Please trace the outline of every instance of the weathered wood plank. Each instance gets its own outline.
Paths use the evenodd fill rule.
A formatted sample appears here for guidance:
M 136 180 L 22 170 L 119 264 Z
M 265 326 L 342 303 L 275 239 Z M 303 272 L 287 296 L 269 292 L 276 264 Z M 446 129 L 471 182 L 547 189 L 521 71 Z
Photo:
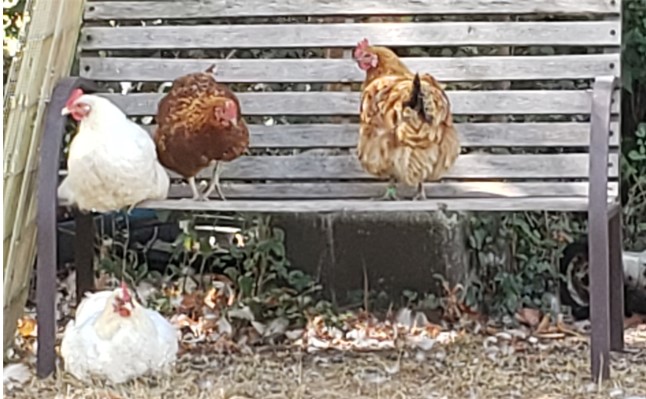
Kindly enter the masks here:
M 589 146 L 590 123 L 568 123 L 464 123 L 456 125 L 463 148 L 476 147 L 585 147 Z M 353 148 L 357 145 L 359 126 L 355 124 L 308 124 L 306 125 L 250 125 L 250 148 Z M 610 138 L 610 145 L 614 147 L 618 145 L 618 134 L 613 134 Z M 156 125 L 141 126 L 153 136 Z M 618 123 L 612 123 L 611 128 L 618 133 Z
M 358 69 L 352 60 L 340 59 L 260 59 L 249 60 L 130 58 L 113 58 L 85 57 L 80 59 L 80 73 L 82 77 L 102 81 L 171 81 L 180 76 L 204 70 L 215 63 L 217 67 L 216 78 L 222 82 L 240 82 L 244 83 L 267 82 L 362 82 L 366 73 Z M 425 71 L 431 73 L 438 79 L 444 82 L 465 81 L 528 80 L 549 79 L 589 79 L 598 76 L 619 75 L 620 54 L 597 54 L 550 56 L 472 57 L 402 58 L 405 64 L 414 71 Z
M 262 48 L 335 47 L 354 47 L 360 38 L 368 37 L 373 45 L 396 46 L 456 46 L 479 45 L 514 45 L 518 46 L 541 45 L 600 46 L 620 46 L 621 21 L 599 21 L 551 22 L 465 22 L 407 23 L 333 24 L 218 25 L 190 26 L 171 26 L 87 27 L 82 30 L 79 46 L 84 50 L 119 49 Z
M 266 156 L 244 156 L 222 166 L 221 180 L 274 180 L 278 181 L 295 180 L 318 180 L 341 181 L 360 180 L 373 181 L 377 179 L 363 171 L 355 155 L 333 155 L 306 152 L 296 155 Z M 525 154 L 499 155 L 480 153 L 471 153 L 459 156 L 454 166 L 443 178 L 453 180 L 492 179 L 526 179 L 530 180 L 551 179 L 587 179 L 589 158 L 587 153 L 535 154 Z M 610 153 L 608 174 L 610 178 L 616 177 L 618 172 L 618 157 L 616 153 Z M 198 174 L 197 178 L 211 178 L 213 168 L 207 167 Z M 181 178 L 176 172 L 168 171 L 172 179 Z M 66 176 L 66 171 L 61 169 L 60 176 Z
M 591 110 L 591 92 L 583 90 L 565 90 L 551 91 L 529 90 L 515 90 L 511 91 L 448 91 L 454 114 L 492 115 L 505 114 L 589 114 Z M 248 115 L 358 115 L 360 94 L 356 92 L 255 92 L 255 93 L 238 93 L 243 114 Z M 157 104 L 163 95 L 158 93 L 141 93 L 128 95 L 112 94 L 102 94 L 130 115 L 154 115 L 157 110 Z M 614 103 L 614 112 L 617 112 L 617 102 Z
M 540 155 L 532 154 L 497 155 L 473 153 L 461 155 L 454 166 L 446 175 L 445 179 L 530 179 L 553 178 L 588 178 L 588 154 L 577 153 Z M 253 180 L 324 179 L 331 180 L 376 179 L 363 171 L 355 155 L 311 155 L 304 153 L 296 156 L 245 156 L 223 166 L 222 180 Z M 609 175 L 613 177 L 617 175 L 618 163 L 616 154 L 612 154 L 610 160 Z M 199 173 L 201 177 L 210 177 L 210 168 Z M 176 173 L 171 173 L 172 177 L 177 177 Z
M 445 207 L 450 211 L 523 211 L 540 209 L 547 211 L 587 211 L 587 199 L 575 197 L 535 198 L 456 199 L 452 198 L 440 199 L 428 199 L 424 201 L 412 201 L 408 200 L 398 201 L 348 200 L 316 200 L 288 201 L 284 200 L 272 201 L 197 201 L 187 199 L 156 201 L 147 201 L 139 204 L 139 208 L 208 211 L 256 212 L 265 213 L 322 213 L 345 212 L 400 212 L 435 211 Z
M 281 183 L 245 183 L 223 182 L 222 189 L 227 199 L 343 199 L 374 198 L 384 194 L 388 184 L 383 182 L 322 183 L 303 183 L 299 182 Z M 428 198 L 487 198 L 562 197 L 588 197 L 589 184 L 585 182 L 488 182 L 452 182 L 430 183 L 426 185 L 426 193 Z M 192 197 L 192 192 L 188 184 L 173 184 L 169 193 L 169 199 Z M 397 192 L 403 198 L 412 197 L 415 193 L 415 188 L 398 185 Z M 617 197 L 618 187 L 617 182 L 610 182 L 608 188 L 608 195 L 613 198 Z M 217 198 L 216 194 L 212 192 L 212 197 Z
M 294 0 L 281 1 L 277 0 L 205 0 L 197 1 L 191 0 L 164 2 L 150 1 L 92 1 L 86 3 L 85 20 L 166 19 L 234 17 L 288 16 L 353 15 L 429 15 L 462 14 L 533 14 L 537 13 L 556 14 L 619 14 L 621 1 L 594 0 L 581 0 L 574 2 L 570 0 L 499 0 L 495 1 L 485 0 L 364 0 L 357 2 L 342 0 L 331 0 L 312 2 L 304 5 L 302 1 Z

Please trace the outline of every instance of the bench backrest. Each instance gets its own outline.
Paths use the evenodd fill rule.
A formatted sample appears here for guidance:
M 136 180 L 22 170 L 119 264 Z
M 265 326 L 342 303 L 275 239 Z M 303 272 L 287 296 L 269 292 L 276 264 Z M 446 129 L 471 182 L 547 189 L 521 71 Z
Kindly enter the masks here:
M 154 115 L 161 93 L 158 85 L 190 72 L 201 71 L 216 62 L 218 80 L 232 85 L 238 93 L 251 130 L 251 153 L 223 168 L 224 193 L 233 199 L 357 198 L 381 194 L 384 185 L 362 171 L 354 154 L 358 133 L 359 87 L 364 75 L 350 58 L 350 49 L 365 36 L 373 44 L 393 47 L 412 69 L 431 73 L 446 84 L 465 152 L 431 196 L 588 196 L 588 150 L 590 142 L 591 82 L 596 76 L 620 74 L 620 0 L 516 0 L 491 2 L 479 0 L 283 1 L 249 0 L 188 0 L 184 1 L 87 1 L 80 43 L 80 75 L 104 83 L 133 82 L 136 89 L 123 96 L 115 84 L 115 94 L 106 94 L 128 114 L 137 117 Z M 615 93 L 609 170 L 611 194 L 616 195 L 618 170 L 618 93 Z M 184 185 L 174 185 L 171 196 L 188 196 L 191 190 Z

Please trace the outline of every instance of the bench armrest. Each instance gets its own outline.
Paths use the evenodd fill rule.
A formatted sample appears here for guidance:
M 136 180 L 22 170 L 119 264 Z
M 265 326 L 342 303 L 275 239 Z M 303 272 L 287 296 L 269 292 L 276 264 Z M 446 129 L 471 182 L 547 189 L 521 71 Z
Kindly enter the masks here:
M 80 77 L 68 77 L 58 82 L 53 91 L 46 113 L 44 130 L 40 147 L 40 161 L 38 173 L 37 202 L 37 243 L 38 247 L 37 266 L 37 291 L 38 335 L 39 339 L 37 372 L 39 377 L 44 377 L 52 373 L 55 367 L 55 353 L 54 349 L 56 328 L 55 309 L 57 250 L 56 213 L 58 201 L 57 192 L 59 173 L 61 147 L 65 131 L 66 116 L 61 115 L 61 111 L 73 90 L 79 88 L 91 93 L 99 90 L 94 82 Z
M 58 184 L 60 157 L 60 151 L 65 132 L 65 128 L 67 116 L 61 115 L 61 111 L 70 95 L 73 90 L 80 88 L 89 93 L 93 93 L 99 91 L 98 87 L 95 82 L 84 78 L 76 77 L 68 77 L 62 79 L 56 84 L 49 102 L 45 120 L 44 130 L 40 147 L 39 185 L 38 188 L 39 198 L 46 200 L 48 205 L 57 201 L 56 191 Z

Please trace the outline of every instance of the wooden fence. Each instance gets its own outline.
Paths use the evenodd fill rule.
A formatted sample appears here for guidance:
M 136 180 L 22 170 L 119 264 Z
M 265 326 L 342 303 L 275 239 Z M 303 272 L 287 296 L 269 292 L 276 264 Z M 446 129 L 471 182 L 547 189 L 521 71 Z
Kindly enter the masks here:
M 4 308 L 3 339 L 5 349 L 12 340 L 18 318 L 22 313 L 28 295 L 30 279 L 36 253 L 36 204 L 38 160 L 46 107 L 55 84 L 60 78 L 69 74 L 74 58 L 79 29 L 81 24 L 84 0 L 31 0 L 26 9 L 30 19 L 22 39 L 22 48 L 13 62 L 4 96 L 4 135 L 3 139 L 4 173 L 4 225 L 3 244 Z

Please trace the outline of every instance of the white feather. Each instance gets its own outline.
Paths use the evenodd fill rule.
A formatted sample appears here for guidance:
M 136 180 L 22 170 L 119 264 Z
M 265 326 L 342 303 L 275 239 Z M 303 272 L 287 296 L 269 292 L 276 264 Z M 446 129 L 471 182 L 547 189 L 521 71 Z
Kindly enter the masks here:
M 78 100 L 90 105 L 92 111 L 80 123 L 78 132 L 71 142 L 68 159 L 68 175 L 61 184 L 58 191 L 59 197 L 78 206 L 81 210 L 103 212 L 115 211 L 149 199 L 166 199 L 170 182 L 169 176 L 158 161 L 154 142 L 147 132 L 126 117 L 122 111 L 107 99 L 92 95 L 83 95 Z

